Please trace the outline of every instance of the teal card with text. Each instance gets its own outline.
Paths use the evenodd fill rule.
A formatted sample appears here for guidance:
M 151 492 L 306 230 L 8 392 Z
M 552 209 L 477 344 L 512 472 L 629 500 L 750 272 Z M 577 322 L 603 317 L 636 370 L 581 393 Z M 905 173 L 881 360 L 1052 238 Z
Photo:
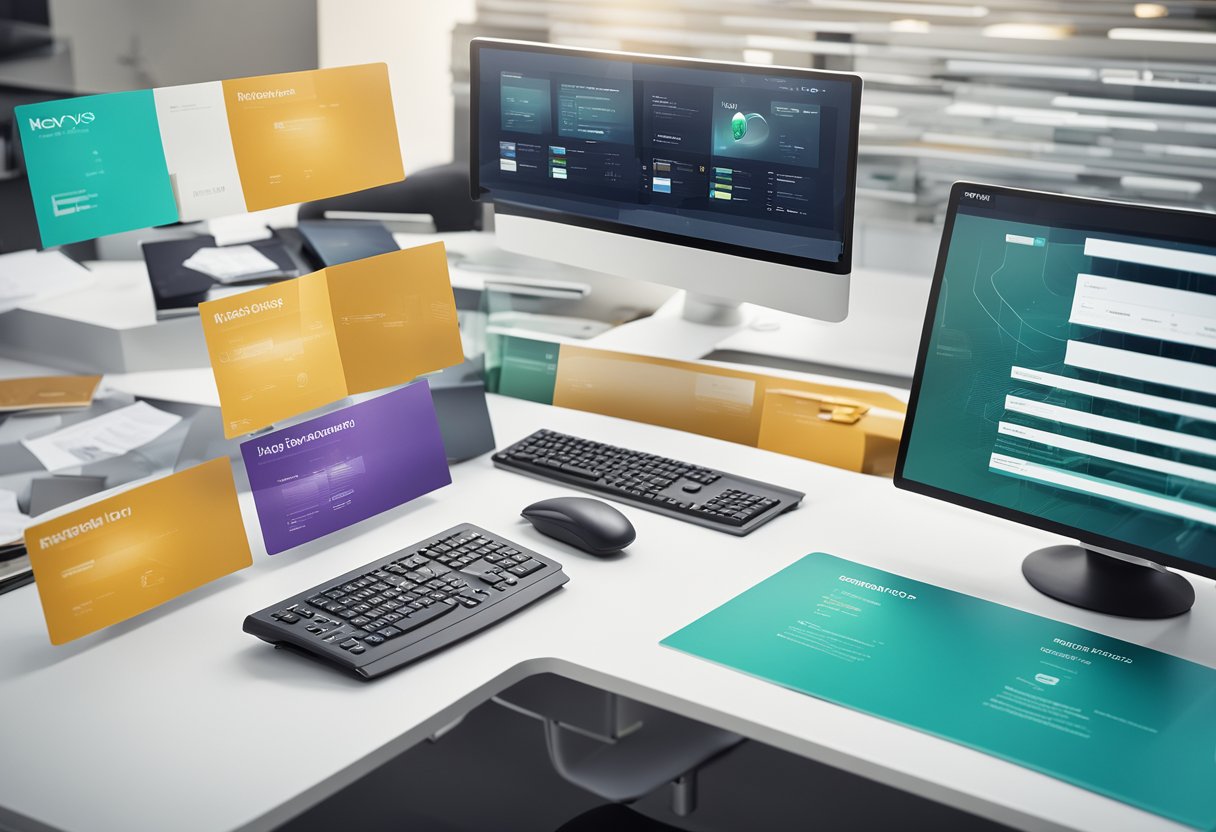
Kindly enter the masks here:
M 17 122 L 43 247 L 48 247 L 86 240 L 124 231 L 177 222 L 178 213 L 161 140 L 152 90 L 140 90 L 53 101 L 16 107 L 14 113 Z
M 803 558 L 665 639 L 662 644 L 810 695 L 969 746 L 1195 828 L 1216 830 L 1216 670 L 1139 646 L 825 554 L 812 554 Z

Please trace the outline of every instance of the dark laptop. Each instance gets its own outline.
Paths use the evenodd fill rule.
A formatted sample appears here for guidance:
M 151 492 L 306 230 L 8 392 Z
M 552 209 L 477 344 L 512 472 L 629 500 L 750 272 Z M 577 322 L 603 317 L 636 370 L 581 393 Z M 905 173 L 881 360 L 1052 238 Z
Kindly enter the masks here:
M 324 266 L 332 266 L 400 250 L 392 235 L 384 225 L 378 222 L 358 220 L 306 220 L 298 223 L 298 231 L 310 253 Z
M 207 300 L 209 292 L 215 287 L 234 284 L 223 284 L 206 274 L 182 265 L 201 248 L 216 246 L 214 238 L 206 235 L 183 239 L 146 242 L 141 245 L 157 309 L 161 311 L 190 309 Z M 275 264 L 277 270 L 254 275 L 240 283 L 249 285 L 266 283 L 298 276 L 302 271 L 301 267 L 279 240 L 273 238 L 248 243 Z

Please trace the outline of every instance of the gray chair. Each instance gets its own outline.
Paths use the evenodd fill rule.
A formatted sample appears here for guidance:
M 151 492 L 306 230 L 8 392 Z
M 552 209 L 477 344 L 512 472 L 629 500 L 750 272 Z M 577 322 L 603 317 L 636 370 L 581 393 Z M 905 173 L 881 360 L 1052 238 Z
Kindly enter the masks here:
M 425 169 L 409 176 L 403 181 L 352 193 L 302 204 L 299 210 L 299 220 L 323 219 L 327 211 L 424 214 L 431 215 L 437 232 L 481 230 L 482 207 L 471 199 L 467 164 L 452 163 Z

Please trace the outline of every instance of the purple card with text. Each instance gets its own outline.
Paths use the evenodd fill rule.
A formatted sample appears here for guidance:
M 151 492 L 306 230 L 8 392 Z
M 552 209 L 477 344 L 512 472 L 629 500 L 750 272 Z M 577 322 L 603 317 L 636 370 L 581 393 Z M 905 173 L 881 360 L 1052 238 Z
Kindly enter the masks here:
M 428 383 L 421 381 L 377 397 L 240 444 L 268 554 L 281 552 L 356 523 L 421 496 L 452 482 Z

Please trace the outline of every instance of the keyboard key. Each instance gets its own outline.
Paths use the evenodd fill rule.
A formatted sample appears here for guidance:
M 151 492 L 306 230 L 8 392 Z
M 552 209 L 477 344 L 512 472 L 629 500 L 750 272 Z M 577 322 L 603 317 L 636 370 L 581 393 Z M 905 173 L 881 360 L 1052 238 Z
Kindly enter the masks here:
M 376 634 L 385 639 L 391 639 L 402 634 L 403 631 L 394 626 L 390 626 L 377 630 Z
M 443 604 L 435 604 L 425 609 L 412 613 L 398 625 L 408 631 L 428 623 L 448 613 L 453 611 L 456 607 Z

